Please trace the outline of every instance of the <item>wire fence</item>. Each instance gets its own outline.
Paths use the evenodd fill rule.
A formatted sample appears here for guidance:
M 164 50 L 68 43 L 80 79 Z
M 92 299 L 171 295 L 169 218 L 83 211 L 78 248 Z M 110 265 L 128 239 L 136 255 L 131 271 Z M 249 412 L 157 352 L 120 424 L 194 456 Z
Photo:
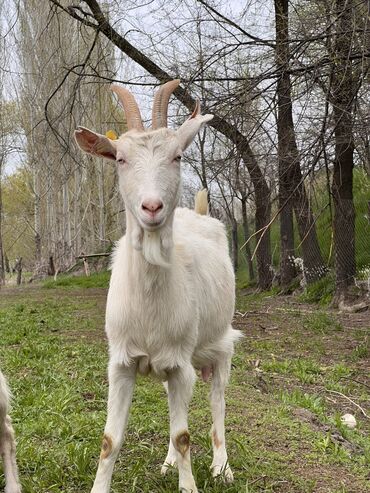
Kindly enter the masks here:
M 324 179 L 306 182 L 306 188 L 310 198 L 310 203 L 314 219 L 314 225 L 322 258 L 322 264 L 312 268 L 315 272 L 309 269 L 304 258 L 315 256 L 315 252 L 308 237 L 300 238 L 296 222 L 294 218 L 294 249 L 289 257 L 292 267 L 295 271 L 301 287 L 306 286 L 312 278 L 316 279 L 329 276 L 336 282 L 346 282 L 355 285 L 362 290 L 370 292 L 370 177 L 363 170 L 355 169 L 353 191 L 354 221 L 348 218 L 337 225 L 338 231 L 335 235 L 334 222 L 334 207 Z M 239 255 L 238 276 L 241 283 L 246 285 L 254 282 L 254 278 L 250 275 L 251 269 L 250 255 L 256 247 L 256 243 L 254 239 L 248 242 L 247 250 L 241 224 L 238 233 Z M 273 276 L 273 284 L 279 285 L 281 279 L 280 273 L 281 265 L 281 240 L 279 215 L 271 226 L 269 232 L 270 236 Z M 254 258 L 253 263 L 253 274 L 256 268 L 256 262 Z M 354 228 L 353 236 L 349 230 L 352 224 Z M 342 273 L 343 279 L 339 279 L 339 273 Z

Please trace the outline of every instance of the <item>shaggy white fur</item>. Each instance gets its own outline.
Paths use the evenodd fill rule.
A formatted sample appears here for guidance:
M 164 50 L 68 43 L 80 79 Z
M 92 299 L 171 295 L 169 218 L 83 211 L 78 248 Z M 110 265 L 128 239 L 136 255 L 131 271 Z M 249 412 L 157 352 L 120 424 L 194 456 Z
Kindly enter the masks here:
M 8 414 L 9 410 L 9 392 L 5 378 L 0 370 L 0 451 L 3 461 L 5 478 L 6 484 L 5 489 L 5 493 L 20 493 L 21 489 L 18 477 L 18 472 L 15 454 L 15 445 L 14 434 L 10 418 Z

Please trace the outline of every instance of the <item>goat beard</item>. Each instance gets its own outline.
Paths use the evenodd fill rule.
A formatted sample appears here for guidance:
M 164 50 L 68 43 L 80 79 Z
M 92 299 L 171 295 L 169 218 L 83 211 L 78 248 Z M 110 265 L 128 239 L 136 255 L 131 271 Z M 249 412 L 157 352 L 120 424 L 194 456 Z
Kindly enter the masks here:
M 152 231 L 145 230 L 137 221 L 134 221 L 130 237 L 132 247 L 136 250 L 141 252 L 145 260 L 150 264 L 168 269 L 171 265 L 170 261 L 173 247 L 173 231 L 172 227 L 173 223 L 173 214 L 171 214 L 165 224 L 159 229 Z
M 172 245 L 172 228 L 164 226 L 165 227 L 155 231 L 150 231 L 144 230 L 142 240 L 142 248 L 141 248 L 143 256 L 148 263 L 168 269 L 170 266 L 170 260 Z

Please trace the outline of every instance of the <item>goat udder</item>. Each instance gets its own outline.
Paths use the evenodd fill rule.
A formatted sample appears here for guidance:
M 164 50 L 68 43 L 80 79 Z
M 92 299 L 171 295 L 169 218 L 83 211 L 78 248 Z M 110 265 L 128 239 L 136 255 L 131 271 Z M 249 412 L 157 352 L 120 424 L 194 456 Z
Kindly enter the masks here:
M 209 379 L 212 373 L 212 367 L 210 366 L 206 366 L 201 368 L 201 375 L 204 382 L 207 382 Z

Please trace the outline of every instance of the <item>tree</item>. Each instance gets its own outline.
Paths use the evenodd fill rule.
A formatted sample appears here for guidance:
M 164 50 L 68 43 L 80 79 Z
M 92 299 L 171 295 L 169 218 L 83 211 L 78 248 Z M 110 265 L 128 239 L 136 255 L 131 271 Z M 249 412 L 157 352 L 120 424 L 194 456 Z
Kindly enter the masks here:
M 34 197 L 34 211 L 35 275 L 47 274 L 50 256 L 54 259 L 58 269 L 62 271 L 75 263 L 75 259 L 82 251 L 105 250 L 122 231 L 122 226 L 117 219 L 118 199 L 117 181 L 114 168 L 87 157 L 82 157 L 74 144 L 73 134 L 75 123 L 100 129 L 103 133 L 114 127 L 118 132 L 123 126 L 122 112 L 117 110 L 111 94 L 91 77 L 89 81 L 79 76 L 87 68 L 102 77 L 112 77 L 114 70 L 112 52 L 96 34 L 91 38 L 91 29 L 83 26 L 80 31 L 64 12 L 59 15 L 50 15 L 47 8 L 40 9 L 40 2 L 21 0 L 19 10 L 19 43 L 20 63 L 23 68 L 22 91 L 23 128 L 27 141 L 27 163 L 32 175 L 31 189 Z M 42 0 L 45 8 L 48 4 L 47 0 Z M 65 75 L 65 66 L 71 67 Z
M 4 255 L 2 225 L 3 212 L 2 199 L 2 177 L 6 154 L 6 141 L 5 143 L 6 135 L 4 116 L 3 85 L 3 69 L 5 50 L 5 41 L 2 35 L 0 35 L 0 286 L 5 283 L 5 268 Z M 1 28 L 1 14 L 2 6 L 0 6 L 0 30 Z
M 258 246 L 256 255 L 257 259 L 258 282 L 260 289 L 267 289 L 271 286 L 272 276 L 270 235 L 268 228 L 271 214 L 270 191 L 265 178 L 254 155 L 248 138 L 226 119 L 216 114 L 210 124 L 215 129 L 233 142 L 242 157 L 247 168 L 254 187 L 256 210 L 255 217 L 256 237 Z M 175 77 L 162 68 L 154 61 L 120 35 L 111 23 L 96 0 L 83 0 L 90 11 L 88 16 L 84 10 L 71 5 L 68 9 L 56 0 L 49 0 L 51 4 L 64 11 L 82 24 L 91 28 L 107 37 L 115 46 L 141 66 L 151 75 L 161 82 L 165 82 Z M 195 100 L 184 87 L 179 86 L 173 93 L 190 111 L 194 110 Z
M 293 213 L 293 204 L 294 184 L 292 180 L 292 170 L 299 167 L 297 146 L 296 148 L 292 112 L 291 90 L 290 77 L 288 72 L 289 62 L 288 17 L 288 0 L 275 0 L 276 49 L 276 62 L 281 72 L 277 82 L 277 98 L 278 112 L 277 121 L 278 143 L 278 173 L 279 177 L 280 241 L 281 245 L 280 268 L 281 285 L 285 287 L 289 286 L 296 274 L 293 260 L 295 255 L 294 244 Z
M 353 201 L 353 171 L 354 163 L 353 159 L 354 147 L 352 114 L 354 101 L 354 90 L 351 56 L 352 50 L 353 12 L 354 6 L 352 0 L 336 0 L 336 21 L 337 31 L 333 53 L 332 92 L 331 96 L 333 107 L 335 142 L 335 154 L 332 187 L 332 192 L 334 204 L 334 244 L 335 256 L 336 290 L 337 298 L 346 293 L 349 286 L 353 284 L 356 272 L 355 251 L 355 213 Z
M 5 275 L 6 267 L 5 256 L 6 258 L 4 235 L 4 199 L 3 195 L 4 183 L 4 171 L 8 155 L 12 150 L 11 138 L 15 133 L 17 126 L 17 121 L 15 107 L 13 103 L 5 100 L 3 93 L 3 73 L 2 68 L 5 58 L 5 39 L 0 36 L 0 285 L 5 284 Z
M 302 247 L 305 275 L 308 282 L 315 281 L 324 275 L 326 271 L 321 253 L 314 222 L 302 175 L 299 158 L 299 153 L 296 141 L 293 119 L 291 91 L 291 82 L 289 72 L 290 53 L 289 46 L 289 23 L 288 0 L 275 0 L 276 42 L 276 61 L 280 74 L 277 80 L 278 116 L 277 122 L 278 142 L 280 226 L 281 256 L 280 262 L 281 270 L 281 283 L 283 287 L 288 286 L 295 276 L 295 269 L 293 261 L 294 251 L 293 209 L 294 209 Z

